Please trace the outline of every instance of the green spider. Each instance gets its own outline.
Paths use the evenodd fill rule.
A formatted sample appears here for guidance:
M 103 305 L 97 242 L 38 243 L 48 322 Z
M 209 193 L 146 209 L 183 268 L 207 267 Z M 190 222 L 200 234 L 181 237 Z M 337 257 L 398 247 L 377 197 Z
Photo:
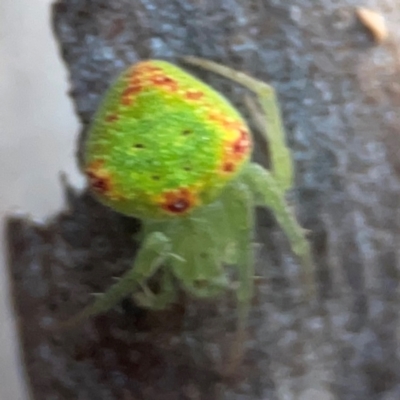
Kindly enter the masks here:
M 151 60 L 137 63 L 122 73 L 106 94 L 95 116 L 86 141 L 84 167 L 91 189 L 98 200 L 121 213 L 141 219 L 143 224 L 141 247 L 131 270 L 73 319 L 74 323 L 106 311 L 131 294 L 139 304 L 150 309 L 163 309 L 175 301 L 178 287 L 190 295 L 199 298 L 211 298 L 233 288 L 231 269 L 236 270 L 236 290 L 238 305 L 237 339 L 227 369 L 233 370 L 241 358 L 247 318 L 253 293 L 254 277 L 253 237 L 256 206 L 270 207 L 285 232 L 302 265 L 302 275 L 308 296 L 314 295 L 313 266 L 305 231 L 300 226 L 285 199 L 285 192 L 293 185 L 293 169 L 290 152 L 286 145 L 279 108 L 273 88 L 262 82 L 218 64 L 193 57 L 184 57 L 183 61 L 218 73 L 246 87 L 258 95 L 259 104 L 266 115 L 261 115 L 253 102 L 250 107 L 269 143 L 272 171 L 250 161 L 253 145 L 251 133 L 244 119 L 225 98 L 208 86 L 181 69 L 165 61 Z M 157 271 L 161 276 L 160 288 L 155 294 L 147 284 Z

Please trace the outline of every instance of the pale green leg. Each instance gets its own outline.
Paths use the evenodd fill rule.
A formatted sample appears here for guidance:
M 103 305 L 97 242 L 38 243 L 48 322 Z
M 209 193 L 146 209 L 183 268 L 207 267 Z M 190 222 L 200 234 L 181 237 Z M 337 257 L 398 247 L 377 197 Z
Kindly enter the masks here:
M 235 226 L 235 236 L 237 248 L 241 250 L 237 252 L 236 266 L 238 270 L 238 274 L 239 286 L 236 293 L 238 304 L 238 318 L 236 336 L 230 352 L 230 356 L 227 365 L 224 369 L 224 374 L 228 376 L 235 372 L 236 369 L 242 360 L 244 352 L 244 345 L 246 337 L 247 323 L 254 291 L 254 266 L 255 262 L 254 257 L 253 243 L 254 227 L 254 205 L 251 192 L 246 185 L 242 184 L 238 187 L 231 188 L 225 193 L 236 201 L 227 202 L 225 206 L 229 208 L 229 213 L 232 217 L 232 222 Z
M 142 289 L 138 293 L 134 293 L 133 296 L 136 302 L 142 307 L 147 308 L 153 310 L 162 310 L 172 303 L 176 300 L 176 288 L 170 272 L 165 269 L 162 274 L 160 281 L 160 291 L 157 293 L 155 293 L 149 289 L 147 285 L 142 285 Z
M 315 295 L 314 264 L 312 259 L 310 245 L 306 238 L 307 231 L 299 225 L 294 214 L 286 203 L 283 192 L 272 175 L 260 165 L 253 163 L 248 165 L 246 169 L 243 173 L 242 178 L 251 188 L 253 192 L 261 195 L 263 201 L 261 205 L 269 207 L 274 213 L 275 217 L 287 236 L 291 245 L 293 252 L 299 257 L 302 267 L 302 281 L 306 288 L 307 297 L 311 298 Z
M 290 150 L 286 144 L 285 133 L 278 101 L 274 88 L 267 84 L 248 75 L 211 61 L 191 56 L 187 56 L 182 58 L 184 62 L 201 67 L 221 75 L 242 85 L 257 94 L 259 102 L 265 114 L 265 119 L 264 124 L 258 124 L 262 126 L 261 132 L 266 136 L 270 149 L 273 173 L 278 183 L 284 192 L 293 186 L 293 165 Z M 253 106 L 249 107 L 255 115 L 258 122 L 260 122 L 260 115 L 255 111 Z
M 221 205 L 204 209 L 202 215 L 195 215 L 196 220 L 187 219 L 185 229 L 177 236 L 172 239 L 173 246 L 172 251 L 182 255 L 182 259 L 176 258 L 170 261 L 171 267 L 186 291 L 197 297 L 211 298 L 223 291 L 231 288 L 231 284 L 223 268 L 223 264 L 226 258 L 227 244 L 232 242 L 239 251 L 235 251 L 234 264 L 238 271 L 238 286 L 235 290 L 238 303 L 238 319 L 236 335 L 230 350 L 229 358 L 227 364 L 223 365 L 221 373 L 226 376 L 231 376 L 243 358 L 247 321 L 254 290 L 254 255 L 252 242 L 254 227 L 254 204 L 251 193 L 247 185 L 239 183 L 226 188 L 222 194 Z M 219 223 L 217 234 L 210 231 L 208 226 Z M 207 258 L 198 257 L 203 252 L 207 253 Z M 204 280 L 204 287 L 195 283 Z
M 260 166 L 256 167 L 255 176 L 251 173 L 246 174 L 257 190 L 254 194 L 262 194 L 262 205 L 267 205 L 272 208 L 278 220 L 288 237 L 295 253 L 300 258 L 303 268 L 302 278 L 307 287 L 307 295 L 312 297 L 315 293 L 314 272 L 314 265 L 312 261 L 310 246 L 306 239 L 306 231 L 300 227 L 285 200 L 285 192 L 293 186 L 293 166 L 290 151 L 286 144 L 283 124 L 275 91 L 271 86 L 248 75 L 208 60 L 204 60 L 196 57 L 189 56 L 182 59 L 186 62 L 213 71 L 244 86 L 258 95 L 258 100 L 265 114 L 265 120 L 263 124 L 264 116 L 260 115 L 255 104 L 250 102 L 249 106 L 257 122 L 268 141 L 270 148 L 272 163 L 272 173 L 266 171 Z
M 157 232 L 153 232 L 146 239 L 137 255 L 135 262 L 134 267 L 122 276 L 121 279 L 103 294 L 99 295 L 94 302 L 69 320 L 59 326 L 62 328 L 74 326 L 93 316 L 107 311 L 113 307 L 125 297 L 131 294 L 143 283 L 150 277 L 154 275 L 157 270 L 170 255 L 170 243 L 167 237 L 161 233 Z

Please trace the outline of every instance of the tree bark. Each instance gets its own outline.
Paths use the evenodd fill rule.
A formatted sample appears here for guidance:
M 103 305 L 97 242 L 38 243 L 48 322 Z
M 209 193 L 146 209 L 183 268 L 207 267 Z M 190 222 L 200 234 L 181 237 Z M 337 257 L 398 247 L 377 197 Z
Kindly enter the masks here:
M 318 304 L 304 304 L 299 298 L 298 265 L 272 215 L 261 211 L 258 216 L 258 236 L 262 244 L 257 271 L 268 279 L 259 284 L 250 321 L 247 354 L 234 382 L 221 379 L 217 374 L 234 330 L 235 306 L 228 298 L 213 303 L 188 301 L 166 313 L 145 313 L 126 301 L 121 307 L 84 324 L 73 332 L 51 332 L 46 328 L 50 323 L 71 316 L 90 301 L 90 293 L 103 291 L 132 264 L 136 247 L 132 234 L 137 231 L 138 222 L 118 215 L 93 201 L 87 193 L 80 195 L 66 187 L 68 211 L 62 212 L 44 227 L 22 219 L 13 219 L 8 222 L 9 266 L 25 361 L 34 399 L 124 400 L 215 399 L 323 399 L 400 399 L 399 259 L 399 186 L 400 104 L 399 32 L 400 8 L 391 0 L 372 1 L 387 19 L 391 40 L 378 46 L 355 16 L 356 1 L 190 0 L 58 0 L 53 9 L 54 29 L 70 73 L 71 94 L 82 123 L 82 138 L 104 90 L 119 71 L 142 58 L 161 58 L 177 62 L 179 56 L 188 54 L 212 59 L 271 83 L 276 88 L 282 107 L 287 135 L 296 165 L 296 186 L 291 195 L 302 224 L 309 230 L 317 265 Z M 242 89 L 212 74 L 195 71 L 234 102 L 245 113 Z M 256 149 L 256 159 L 265 163 L 266 153 L 260 140 Z

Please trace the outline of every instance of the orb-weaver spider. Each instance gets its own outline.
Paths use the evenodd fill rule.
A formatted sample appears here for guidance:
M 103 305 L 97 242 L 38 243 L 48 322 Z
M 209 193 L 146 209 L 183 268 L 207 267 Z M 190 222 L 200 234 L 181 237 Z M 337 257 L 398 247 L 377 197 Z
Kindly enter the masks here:
M 258 95 L 259 107 L 254 101 L 249 104 L 269 144 L 272 167 L 270 171 L 250 160 L 253 145 L 251 133 L 245 121 L 227 100 L 207 85 L 175 66 L 164 61 L 149 60 L 134 65 L 121 74 L 106 94 L 95 116 L 86 141 L 84 168 L 95 197 L 118 212 L 139 218 L 143 221 L 142 242 L 132 269 L 71 321 L 76 322 L 112 308 L 124 297 L 132 295 L 139 304 L 151 309 L 163 309 L 174 301 L 177 284 L 190 295 L 203 298 L 214 297 L 232 286 L 227 265 L 237 269 L 238 335 L 228 369 L 234 368 L 242 354 L 242 344 L 254 286 L 253 236 L 256 206 L 269 207 L 286 234 L 293 250 L 300 259 L 306 294 L 312 295 L 314 290 L 312 259 L 305 232 L 300 226 L 285 199 L 285 192 L 293 185 L 293 166 L 289 149 L 285 143 L 285 137 L 276 95 L 272 87 L 249 76 L 213 62 L 191 57 L 184 57 L 185 62 L 216 72 L 244 86 Z M 146 284 L 153 275 L 162 269 L 160 291 L 153 293 Z M 260 105 L 265 115 L 258 110 Z

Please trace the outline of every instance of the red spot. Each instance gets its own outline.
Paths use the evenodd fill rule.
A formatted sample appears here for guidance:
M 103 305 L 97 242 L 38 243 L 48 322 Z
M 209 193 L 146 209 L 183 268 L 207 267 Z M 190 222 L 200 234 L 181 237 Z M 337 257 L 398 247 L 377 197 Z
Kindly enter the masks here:
M 122 94 L 122 98 L 121 100 L 124 105 L 130 105 L 132 101 L 132 97 L 140 92 L 142 89 L 141 85 L 137 84 L 138 85 L 131 85 L 126 88 Z
M 189 90 L 185 93 L 185 97 L 190 100 L 198 100 L 204 96 L 204 93 L 200 91 Z
M 142 82 L 142 79 L 138 78 L 140 77 L 134 76 L 133 77 L 133 78 L 129 80 L 128 88 L 129 87 L 134 87 L 141 86 Z
M 227 163 L 224 163 L 223 167 L 223 171 L 226 172 L 233 172 L 235 170 L 235 166 L 234 163 L 230 162 L 225 162 Z
M 119 118 L 120 117 L 116 114 L 108 114 L 105 119 L 107 123 L 108 122 L 114 122 L 118 120 Z
M 152 74 L 162 72 L 162 70 L 158 67 L 154 66 L 151 62 L 145 61 L 144 62 L 140 62 L 132 66 L 129 70 L 128 75 L 129 79 L 134 80 L 139 78 L 137 77 L 142 77 L 147 74 Z
M 226 142 L 225 145 L 222 168 L 222 171 L 226 173 L 231 173 L 235 171 L 237 167 L 243 160 L 245 156 L 249 154 L 251 146 L 250 134 L 246 130 L 241 128 L 239 131 L 239 137 L 235 141 L 231 142 Z
M 187 189 L 179 189 L 179 190 L 168 192 L 164 194 L 164 200 L 162 204 L 163 209 L 171 213 L 176 214 L 182 214 L 186 212 L 193 206 L 195 202 L 195 198 L 191 192 Z
M 95 176 L 94 174 L 89 173 L 88 175 L 90 180 L 90 184 L 93 190 L 103 193 L 108 192 L 110 189 L 109 181 L 107 179 Z
M 109 173 L 103 168 L 104 162 L 103 160 L 96 160 L 91 163 L 86 170 L 86 173 L 89 179 L 89 183 L 92 189 L 97 192 L 101 194 L 105 194 L 111 190 L 111 179 Z
M 158 75 L 151 77 L 150 80 L 154 85 L 164 87 L 172 91 L 176 91 L 178 87 L 178 83 L 176 81 L 169 77 L 164 75 Z
M 185 199 L 176 199 L 173 203 L 169 204 L 166 206 L 168 210 L 169 211 L 175 213 L 182 213 L 186 211 L 190 206 L 190 203 Z
M 151 80 L 154 82 L 160 84 L 170 84 L 176 82 L 171 78 L 166 76 L 158 75 Z
M 248 152 L 248 151 L 250 147 L 250 142 L 249 135 L 246 130 L 241 129 L 240 132 L 240 136 L 233 144 L 232 149 L 235 155 L 242 155 Z

